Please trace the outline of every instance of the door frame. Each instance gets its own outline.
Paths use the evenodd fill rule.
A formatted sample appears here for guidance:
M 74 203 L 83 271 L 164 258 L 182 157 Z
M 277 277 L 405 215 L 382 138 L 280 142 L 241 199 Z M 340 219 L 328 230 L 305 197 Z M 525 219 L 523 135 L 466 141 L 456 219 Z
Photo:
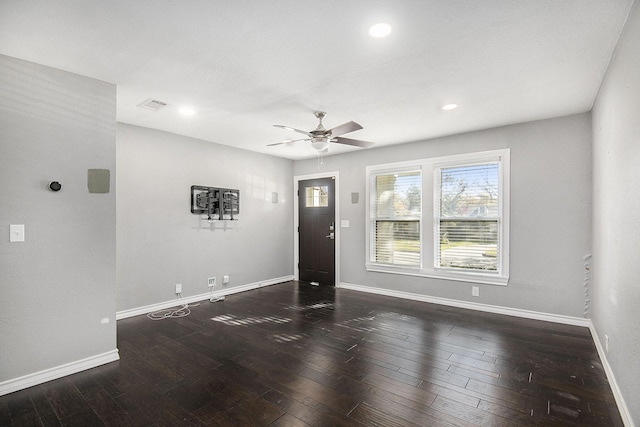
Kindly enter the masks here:
M 294 247 L 294 257 L 293 262 L 294 280 L 299 280 L 299 270 L 298 266 L 299 260 L 299 235 L 298 231 L 299 223 L 299 204 L 298 197 L 299 181 L 321 178 L 335 178 L 335 224 L 334 228 L 335 234 L 335 258 L 334 262 L 335 266 L 335 288 L 339 287 L 340 283 L 339 279 L 340 275 L 340 220 L 339 197 L 340 193 L 339 188 L 339 171 L 333 171 L 331 172 L 324 172 L 313 174 L 302 175 L 294 176 L 293 195 L 293 211 L 294 219 L 293 223 Z

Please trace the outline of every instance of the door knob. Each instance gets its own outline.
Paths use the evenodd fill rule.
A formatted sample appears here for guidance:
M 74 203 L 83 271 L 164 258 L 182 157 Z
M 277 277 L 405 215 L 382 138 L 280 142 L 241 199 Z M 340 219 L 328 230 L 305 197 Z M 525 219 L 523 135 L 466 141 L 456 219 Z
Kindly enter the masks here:
M 335 238 L 334 236 L 334 232 L 332 232 L 328 235 L 324 237 L 329 238 L 333 240 Z

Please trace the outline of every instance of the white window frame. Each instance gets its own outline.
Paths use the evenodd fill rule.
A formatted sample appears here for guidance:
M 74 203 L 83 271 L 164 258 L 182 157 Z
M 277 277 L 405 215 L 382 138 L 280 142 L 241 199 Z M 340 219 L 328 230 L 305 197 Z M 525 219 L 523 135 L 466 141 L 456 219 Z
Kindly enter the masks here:
M 368 271 L 426 277 L 466 282 L 499 285 L 507 285 L 509 278 L 509 246 L 510 180 L 510 149 L 496 150 L 385 164 L 366 166 L 366 192 L 367 204 L 366 227 L 366 257 L 365 266 Z M 498 161 L 499 165 L 499 214 L 498 271 L 493 272 L 487 271 L 435 268 L 436 239 L 438 227 L 435 223 L 436 218 L 434 211 L 439 205 L 437 184 L 439 180 L 438 172 L 440 168 L 461 166 Z M 376 263 L 372 259 L 374 239 L 371 234 L 374 223 L 372 208 L 372 188 L 375 184 L 371 177 L 384 173 L 402 172 L 411 169 L 415 170 L 420 169 L 422 174 L 421 240 L 420 245 L 421 267 L 405 267 Z

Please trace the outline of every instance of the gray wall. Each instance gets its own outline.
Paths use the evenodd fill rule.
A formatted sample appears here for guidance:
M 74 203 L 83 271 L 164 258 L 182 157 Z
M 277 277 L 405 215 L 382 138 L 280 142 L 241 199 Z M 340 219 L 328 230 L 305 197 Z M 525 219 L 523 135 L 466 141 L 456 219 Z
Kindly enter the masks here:
M 0 288 L 0 382 L 115 350 L 116 345 L 115 298 L 115 187 L 108 194 L 89 194 L 87 187 L 87 168 L 111 169 L 112 178 L 115 170 L 115 86 L 88 78 L 0 55 Z M 9 224 L 25 224 L 26 242 L 9 243 Z M 58 194 L 47 190 L 47 183 L 53 180 L 61 181 L 63 188 Z M 110 323 L 101 323 L 102 318 L 110 318 Z
M 183 298 L 209 292 L 206 279 L 216 276 L 218 284 L 216 290 L 222 289 L 222 275 L 229 275 L 231 280 L 225 289 L 292 275 L 293 269 L 292 161 L 160 131 L 118 123 L 117 140 L 118 185 L 117 206 L 117 254 L 118 312 L 175 299 L 175 283 L 183 284 Z M 210 223 L 190 212 L 190 188 L 193 184 L 240 189 L 240 214 L 237 221 L 218 221 Z M 272 194 L 278 194 L 277 203 L 273 203 Z
M 600 340 L 604 341 L 605 333 L 610 339 L 610 350 L 607 357 L 636 425 L 640 425 L 640 364 L 637 359 L 640 349 L 640 197 L 640 77 L 640 5 L 636 2 L 629 16 L 626 27 L 600 91 L 593 112 L 594 153 L 593 160 L 594 179 L 593 192 L 593 284 L 594 300 L 592 319 Z
M 329 171 L 338 170 L 340 174 L 340 219 L 350 220 L 350 228 L 341 228 L 341 282 L 425 295 L 570 316 L 583 316 L 585 303 L 584 282 L 584 256 L 590 253 L 591 231 L 591 123 L 589 113 L 580 115 L 522 124 L 396 146 L 365 150 L 325 158 L 323 170 Z M 480 285 L 480 297 L 471 297 L 471 283 L 370 272 L 365 271 L 365 184 L 365 166 L 399 161 L 497 149 L 511 148 L 511 198 L 510 281 L 508 286 Z M 318 173 L 317 159 L 294 162 L 294 175 Z M 351 204 L 351 192 L 360 192 L 360 203 Z

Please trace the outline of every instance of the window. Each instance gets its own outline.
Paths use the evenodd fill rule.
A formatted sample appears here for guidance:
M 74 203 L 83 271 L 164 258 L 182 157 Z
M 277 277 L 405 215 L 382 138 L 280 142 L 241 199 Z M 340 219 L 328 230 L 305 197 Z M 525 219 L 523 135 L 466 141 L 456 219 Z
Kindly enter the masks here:
M 509 149 L 366 167 L 369 205 L 367 243 L 367 270 L 494 284 L 507 284 L 508 278 Z
M 434 212 L 434 221 L 437 231 L 435 235 L 438 241 L 436 245 L 435 266 L 439 268 L 498 271 L 497 259 L 499 226 L 499 206 L 498 202 L 499 186 L 499 164 L 494 162 L 485 164 L 462 166 L 436 169 L 436 208 Z
M 372 229 L 373 237 L 372 257 L 375 262 L 381 264 L 409 266 L 420 266 L 420 231 L 421 209 L 421 175 L 419 171 L 399 171 L 392 173 L 381 173 L 374 176 L 374 196 L 371 200 L 374 204 L 371 209 L 374 216 Z
M 329 199 L 328 195 L 329 191 L 329 186 L 316 186 L 314 187 L 307 187 L 305 195 L 306 201 L 305 207 L 327 207 Z

